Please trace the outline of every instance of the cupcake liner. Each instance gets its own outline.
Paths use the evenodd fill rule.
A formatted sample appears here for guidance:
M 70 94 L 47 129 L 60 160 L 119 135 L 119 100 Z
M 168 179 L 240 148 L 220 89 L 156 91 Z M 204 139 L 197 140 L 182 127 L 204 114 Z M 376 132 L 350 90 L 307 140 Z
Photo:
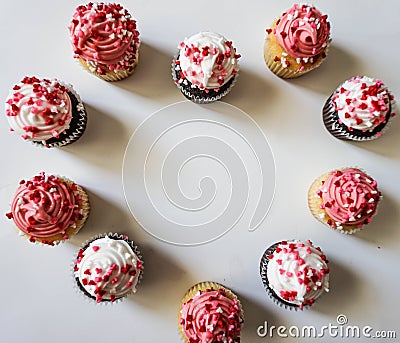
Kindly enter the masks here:
M 82 203 L 79 208 L 82 218 L 76 221 L 73 226 L 70 226 L 65 229 L 63 234 L 59 233 L 59 234 L 43 238 L 39 237 L 34 237 L 21 231 L 18 227 L 15 227 L 19 235 L 29 240 L 29 242 L 39 245 L 54 246 L 64 242 L 71 238 L 71 236 L 76 235 L 84 225 L 89 215 L 90 211 L 90 206 L 89 199 L 87 194 L 81 186 L 75 183 L 69 179 L 65 177 L 61 176 L 56 176 L 61 180 L 67 184 L 69 189 L 74 183 L 77 191 L 81 197 Z
M 341 224 L 339 229 L 337 226 L 332 227 L 332 226 L 328 224 L 328 220 L 334 221 L 334 219 L 330 218 L 324 210 L 319 207 L 322 203 L 322 199 L 317 196 L 316 194 L 318 190 L 321 186 L 323 181 L 325 181 L 330 175 L 332 171 L 340 170 L 344 170 L 350 168 L 356 168 L 365 173 L 364 170 L 356 166 L 347 167 L 335 169 L 331 171 L 320 176 L 313 181 L 309 189 L 308 194 L 308 206 L 311 213 L 318 221 L 327 226 L 331 229 L 340 233 L 350 235 L 363 230 L 365 226 L 359 227 L 354 226 L 350 225 Z
M 322 114 L 323 118 L 323 122 L 327 130 L 335 137 L 341 140 L 350 141 L 369 141 L 374 140 L 378 138 L 387 130 L 392 109 L 392 102 L 386 115 L 386 123 L 382 123 L 376 127 L 373 131 L 369 131 L 363 132 L 363 131 L 354 129 L 351 131 L 343 124 L 339 123 L 339 119 L 338 114 L 333 105 L 332 99 L 336 92 L 334 92 L 326 101 L 323 108 Z
M 295 58 L 291 57 L 279 44 L 274 34 L 269 34 L 265 40 L 264 45 L 264 59 L 266 64 L 271 71 L 276 75 L 281 78 L 286 79 L 296 78 L 301 76 L 315 69 L 320 66 L 325 59 L 328 53 L 329 49 L 329 42 L 323 53 L 313 57 L 314 61 L 313 63 L 304 63 L 304 69 L 300 71 L 297 67 L 299 66 Z M 280 59 L 285 54 L 285 59 L 289 62 L 289 66 L 284 66 Z M 275 28 L 277 20 L 273 24 L 271 28 Z M 279 59 L 278 61 L 274 61 L 277 56 Z
M 72 118 L 68 129 L 61 133 L 59 138 L 52 138 L 45 140 L 38 141 L 32 140 L 31 142 L 35 145 L 48 148 L 61 147 L 72 143 L 78 140 L 83 134 L 86 128 L 87 124 L 87 114 L 83 103 L 79 96 L 72 86 L 64 83 L 60 81 L 58 81 L 61 85 L 65 86 L 68 90 L 68 94 L 70 98 L 72 107 Z
M 235 74 L 227 83 L 220 87 L 218 92 L 212 89 L 210 89 L 208 93 L 196 87 L 196 88 L 193 87 L 189 80 L 185 79 L 181 84 L 179 81 L 180 77 L 180 69 L 176 62 L 179 58 L 179 53 L 174 56 L 171 65 L 171 71 L 172 77 L 175 83 L 178 88 L 187 99 L 195 103 L 200 104 L 205 104 L 214 102 L 219 100 L 230 92 L 232 88 L 237 82 L 238 74 Z
M 264 253 L 260 261 L 260 266 L 259 270 L 263 285 L 270 299 L 275 303 L 283 308 L 296 311 L 300 309 L 298 305 L 290 303 L 279 297 L 269 285 L 269 282 L 267 276 L 267 269 L 269 261 L 268 256 L 272 254 L 275 250 L 279 243 L 275 243 L 268 248 Z M 304 308 L 308 308 L 310 306 L 304 306 Z
M 136 56 L 134 61 L 129 65 L 127 69 L 119 70 L 109 70 L 105 68 L 101 68 L 106 74 L 101 74 L 96 71 L 97 66 L 91 65 L 90 61 L 87 61 L 81 58 L 77 58 L 78 61 L 85 70 L 101 79 L 109 82 L 113 82 L 122 80 L 128 77 L 133 74 L 139 61 L 139 55 L 140 41 L 136 46 Z
M 73 285 L 76 292 L 90 303 L 98 305 L 110 305 L 110 306 L 123 301 L 126 298 L 133 293 L 133 290 L 123 296 L 116 298 L 113 302 L 109 299 L 103 299 L 99 302 L 96 301 L 96 298 L 91 295 L 83 286 L 75 275 L 74 267 L 77 254 L 75 254 L 73 260 L 71 264 L 71 273 L 73 280 Z M 132 250 L 136 255 L 138 259 L 142 262 L 142 268 L 140 271 L 138 279 L 136 286 L 140 284 L 143 277 L 144 265 L 143 259 L 141 254 L 136 244 L 125 235 L 117 233 L 109 232 L 107 233 L 99 234 L 91 238 L 82 244 L 80 249 L 85 249 L 94 241 L 98 239 L 103 238 L 107 236 L 112 239 L 117 240 L 122 240 L 128 243 Z
M 188 342 L 186 336 L 182 330 L 182 325 L 180 324 L 181 312 L 182 305 L 188 301 L 195 296 L 200 291 L 215 290 L 224 289 L 226 297 L 232 300 L 236 300 L 240 308 L 240 317 L 243 324 L 244 318 L 244 314 L 243 307 L 240 302 L 237 296 L 228 288 L 216 282 L 206 281 L 197 283 L 190 288 L 188 290 L 185 294 L 181 302 L 178 312 L 178 329 L 181 338 L 184 343 Z

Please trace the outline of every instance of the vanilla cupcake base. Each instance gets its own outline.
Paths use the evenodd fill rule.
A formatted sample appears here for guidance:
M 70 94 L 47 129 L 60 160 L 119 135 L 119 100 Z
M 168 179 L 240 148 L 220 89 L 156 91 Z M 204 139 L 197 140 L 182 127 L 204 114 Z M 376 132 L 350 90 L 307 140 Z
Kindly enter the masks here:
M 285 79 L 296 78 L 305 74 L 319 67 L 320 65 L 326 57 L 328 52 L 328 47 L 321 53 L 313 57 L 311 57 L 307 63 L 298 63 L 296 59 L 291 56 L 281 47 L 276 38 L 275 34 L 269 33 L 264 43 L 264 60 L 269 69 L 276 75 Z M 277 21 L 276 19 L 271 28 L 272 31 L 277 25 Z
M 134 72 L 139 61 L 139 54 L 137 53 L 136 57 L 133 63 L 130 64 L 126 69 L 116 70 L 109 70 L 107 67 L 90 62 L 80 58 L 77 59 L 81 66 L 85 69 L 90 73 L 96 76 L 101 79 L 109 82 L 113 82 L 122 80 L 132 75 Z M 97 70 L 99 67 L 102 71 L 100 74 Z
M 352 234 L 361 230 L 362 229 L 354 226 L 346 225 L 342 224 L 338 226 L 336 224 L 333 228 L 331 224 L 332 220 L 320 206 L 324 204 L 321 198 L 317 196 L 318 189 L 322 186 L 323 182 L 330 176 L 330 173 L 328 172 L 315 179 L 311 185 L 308 192 L 308 205 L 309 209 L 312 214 L 318 221 L 332 229 L 341 233 L 346 234 Z

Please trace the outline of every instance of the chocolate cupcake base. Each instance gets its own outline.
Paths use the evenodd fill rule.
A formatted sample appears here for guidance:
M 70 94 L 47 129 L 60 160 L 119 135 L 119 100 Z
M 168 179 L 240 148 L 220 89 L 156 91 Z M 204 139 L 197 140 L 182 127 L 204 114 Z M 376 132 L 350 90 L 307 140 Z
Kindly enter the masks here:
M 380 137 L 383 133 L 391 116 L 391 104 L 389 107 L 388 111 L 386 115 L 386 121 L 380 124 L 370 131 L 363 131 L 355 129 L 349 130 L 349 128 L 340 122 L 339 119 L 338 112 L 334 108 L 332 104 L 332 100 L 335 93 L 333 93 L 327 100 L 324 105 L 323 110 L 323 121 L 326 128 L 333 136 L 341 140 L 350 141 L 368 141 L 376 139 Z
M 83 134 L 86 128 L 87 124 L 87 114 L 84 105 L 79 96 L 71 87 L 72 86 L 65 86 L 69 89 L 68 94 L 71 100 L 72 114 L 72 118 L 68 129 L 61 133 L 60 133 L 58 138 L 54 137 L 50 138 L 46 140 L 36 141 L 32 141 L 34 144 L 45 147 L 49 148 L 60 147 L 70 144 L 78 140 Z
M 290 303 L 279 297 L 269 285 L 269 281 L 267 275 L 267 271 L 269 260 L 268 256 L 274 253 L 275 250 L 279 243 L 275 243 L 268 248 L 264 253 L 261 259 L 260 264 L 260 270 L 259 270 L 262 281 L 266 291 L 269 297 L 278 305 L 287 309 L 296 311 L 300 308 L 298 305 Z M 309 306 L 304 306 L 305 309 Z
M 238 74 L 236 74 L 225 84 L 219 87 L 218 91 L 212 89 L 202 90 L 195 86 L 186 78 L 182 79 L 182 72 L 179 63 L 176 62 L 179 61 L 179 56 L 175 56 L 172 62 L 171 69 L 173 79 L 175 83 L 185 97 L 189 100 L 195 103 L 201 104 L 205 104 L 214 102 L 220 99 L 229 93 L 232 88 L 236 82 Z

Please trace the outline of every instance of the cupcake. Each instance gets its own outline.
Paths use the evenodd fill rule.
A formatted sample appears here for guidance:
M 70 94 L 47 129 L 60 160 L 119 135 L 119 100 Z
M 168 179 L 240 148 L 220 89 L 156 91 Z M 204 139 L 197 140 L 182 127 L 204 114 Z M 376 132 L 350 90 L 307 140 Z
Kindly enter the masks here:
M 324 124 L 328 131 L 335 137 L 342 140 L 359 141 L 373 140 L 381 136 L 389 121 L 394 114 L 392 111 L 394 107 L 394 97 L 386 87 L 382 81 L 365 76 L 355 76 L 341 84 L 326 101 L 323 110 L 323 118 Z
M 358 168 L 344 168 L 332 171 L 321 176 L 314 181 L 310 187 L 308 194 L 308 205 L 310 210 L 314 217 L 322 223 L 342 233 L 350 234 L 360 230 L 365 225 L 371 222 L 372 216 L 376 213 L 377 207 L 381 197 L 381 194 L 377 187 L 377 183 L 374 179 Z
M 56 79 L 39 79 L 35 77 L 24 77 L 20 82 L 13 87 L 6 101 L 5 107 L 5 111 L 11 130 L 19 135 L 24 139 L 45 147 L 61 147 L 74 142 L 80 138 L 85 130 L 87 122 L 87 115 L 83 104 L 80 98 L 71 85 L 68 85 Z
M 236 82 L 239 68 L 238 61 L 240 57 L 232 43 L 219 34 L 211 32 L 201 32 L 183 40 L 179 46 L 179 51 L 172 63 L 172 77 L 177 86 L 186 98 L 196 103 L 210 103 L 220 99 L 228 93 Z
M 6 214 L 8 218 L 13 220 L 19 232 L 31 241 L 51 245 L 53 245 L 68 239 L 82 228 L 88 216 L 90 208 L 88 197 L 82 187 L 64 177 L 52 175 L 47 175 L 43 172 L 29 180 L 21 180 L 19 186 L 15 193 L 11 206 L 11 211 Z
M 264 55 L 265 61 L 270 70 L 278 76 L 282 78 L 294 78 L 302 75 L 318 67 L 326 57 L 327 52 L 330 41 L 330 24 L 327 20 L 327 15 L 322 15 L 322 13 L 313 6 L 304 4 L 294 4 L 290 9 L 282 14 L 279 18 L 275 20 L 271 27 L 266 30 L 268 34 L 264 44 Z
M 98 303 L 102 303 L 113 302 L 121 300 L 130 294 L 136 292 L 136 286 L 140 282 L 143 271 L 143 264 L 141 255 L 136 245 L 125 236 L 114 233 L 108 233 L 96 237 L 85 244 L 79 251 L 74 263 L 73 273 L 77 285 L 84 295 Z
M 183 299 L 179 314 L 179 329 L 184 342 L 192 343 L 227 342 L 236 343 L 240 343 L 240 335 L 244 320 L 244 316 L 241 304 L 232 291 L 217 283 L 213 282 L 202 282 L 195 285 L 188 290 Z
M 134 21 L 128 11 L 119 4 L 113 3 L 90 3 L 83 5 L 77 7 L 69 27 L 70 38 L 74 51 L 74 57 L 91 73 L 106 81 L 115 81 L 123 79 L 133 74 L 135 68 L 138 62 L 140 41 L 139 38 L 139 33 L 136 28 L 136 21 Z
M 319 247 L 314 247 L 310 240 L 304 242 L 296 240 L 291 241 L 282 241 L 271 246 L 264 252 L 260 264 L 260 273 L 263 284 L 268 294 L 274 302 L 287 309 L 293 310 L 302 309 L 311 306 L 323 293 L 329 291 L 329 268 L 327 265 L 328 261 Z

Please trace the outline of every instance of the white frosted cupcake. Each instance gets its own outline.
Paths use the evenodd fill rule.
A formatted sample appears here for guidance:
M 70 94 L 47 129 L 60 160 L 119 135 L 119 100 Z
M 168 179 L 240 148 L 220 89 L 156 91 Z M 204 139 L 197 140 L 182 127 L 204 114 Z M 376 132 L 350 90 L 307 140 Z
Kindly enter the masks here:
M 33 76 L 31 77 L 25 77 L 18 83 L 14 85 L 6 101 L 5 107 L 5 111 L 11 130 L 19 135 L 26 140 L 45 147 L 61 147 L 74 142 L 80 138 L 86 129 L 87 119 L 87 115 L 83 104 L 79 96 L 74 90 L 72 86 L 68 85 L 57 79 L 41 79 Z
M 124 298 L 130 294 L 136 292 L 136 286 L 140 282 L 143 271 L 143 262 L 139 251 L 134 243 L 125 236 L 113 233 L 109 233 L 98 236 L 86 243 L 84 247 L 79 250 L 76 260 L 74 262 L 74 277 L 79 288 L 87 297 L 99 303 L 115 302 Z
M 327 100 L 323 109 L 323 118 L 324 124 L 328 131 L 335 137 L 342 140 L 355 141 L 366 141 L 375 139 L 381 136 L 386 128 L 391 117 L 394 116 L 394 97 L 382 81 L 366 76 L 356 76 L 347 80 L 340 85 Z
M 267 292 L 271 299 L 276 303 L 288 309 L 301 309 L 305 306 L 309 307 L 325 292 L 329 292 L 329 271 L 328 262 L 325 256 L 319 247 L 314 247 L 311 241 L 302 241 L 294 240 L 292 241 L 282 241 L 271 246 L 264 252 L 260 264 L 260 273 L 262 281 Z
M 200 32 L 186 39 L 180 43 L 178 55 L 173 59 L 172 66 L 172 77 L 177 86 L 187 99 L 197 103 L 209 103 L 220 99 L 229 92 L 235 83 L 239 69 L 238 60 L 240 57 L 232 43 L 218 33 L 210 32 Z

